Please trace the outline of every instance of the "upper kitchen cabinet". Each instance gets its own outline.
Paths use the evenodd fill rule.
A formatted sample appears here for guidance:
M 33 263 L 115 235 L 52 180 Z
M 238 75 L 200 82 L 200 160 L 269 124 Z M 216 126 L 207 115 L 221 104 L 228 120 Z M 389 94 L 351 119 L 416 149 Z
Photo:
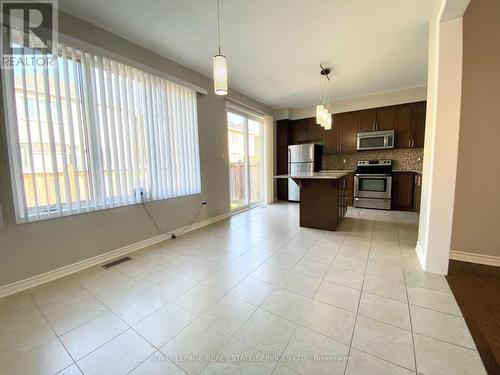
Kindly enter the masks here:
M 286 119 L 282 120 L 279 120 L 276 122 L 277 126 L 277 146 L 280 147 L 287 147 L 288 145 L 288 132 L 290 120 Z
M 332 116 L 332 130 L 326 130 L 316 123 L 316 117 L 294 120 L 281 120 L 277 122 L 277 147 L 284 147 L 294 144 L 299 144 L 308 142 L 323 143 L 323 153 L 355 153 L 357 149 L 357 132 L 365 132 L 387 130 L 395 130 L 395 148 L 421 148 L 424 144 L 426 101 L 419 102 L 340 113 Z
M 416 103 L 415 126 L 414 137 L 413 148 L 423 148 L 424 146 L 425 131 L 426 113 L 426 101 Z
M 290 127 L 290 120 L 286 119 L 282 120 L 277 120 L 277 174 L 284 174 L 288 173 L 288 131 Z M 278 200 L 288 200 L 288 180 L 284 179 L 277 179 L 277 196 Z
M 359 132 L 370 132 L 375 130 L 376 126 L 377 112 L 377 110 L 378 109 L 375 108 L 371 109 L 363 110 L 359 111 Z
M 316 123 L 316 119 L 317 118 L 313 117 L 312 118 L 308 118 L 306 124 L 306 131 L 305 138 L 306 136 L 306 141 L 315 142 L 321 142 L 323 141 L 324 133 L 325 132 L 322 126 Z
M 306 135 L 307 119 L 299 119 L 301 120 L 290 121 L 289 125 L 288 134 L 288 140 L 289 144 L 295 144 L 302 143 L 306 141 Z
M 426 102 L 419 102 L 417 103 L 412 103 L 399 105 L 397 109 L 397 124 L 395 148 L 422 148 L 424 144 L 425 124 Z
M 341 114 L 341 134 L 340 153 L 353 153 L 357 151 L 357 135 L 359 127 L 359 111 L 355 111 L 353 112 L 347 112 Z
M 358 111 L 359 115 L 359 132 L 367 132 L 385 130 L 394 130 L 396 127 L 396 106 L 386 106 L 388 107 L 383 107 L 364 110 Z
M 334 114 L 332 120 L 332 129 L 328 130 L 324 130 L 323 139 L 323 153 L 340 153 L 341 137 L 341 114 Z
M 414 129 L 415 115 L 416 111 L 416 107 L 414 103 L 411 103 L 398 106 L 398 110 L 397 119 L 398 125 L 395 136 L 395 148 L 411 148 L 412 140 Z
M 316 118 L 314 117 L 302 119 L 289 121 L 288 132 L 288 144 L 298 144 L 308 142 L 314 142 L 318 143 L 323 141 L 324 133 L 324 129 L 320 125 L 316 123 Z
M 396 129 L 396 106 L 389 106 L 385 107 L 377 108 L 376 131 L 388 130 L 392 130 Z

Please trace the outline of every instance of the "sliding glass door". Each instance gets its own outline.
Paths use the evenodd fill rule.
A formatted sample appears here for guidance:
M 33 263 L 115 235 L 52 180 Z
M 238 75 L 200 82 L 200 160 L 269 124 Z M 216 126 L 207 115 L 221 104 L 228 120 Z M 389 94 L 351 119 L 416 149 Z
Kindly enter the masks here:
M 262 204 L 264 199 L 264 143 L 263 119 L 237 110 L 229 109 L 227 114 L 228 122 L 228 142 L 230 177 L 230 198 L 231 210 L 239 210 Z

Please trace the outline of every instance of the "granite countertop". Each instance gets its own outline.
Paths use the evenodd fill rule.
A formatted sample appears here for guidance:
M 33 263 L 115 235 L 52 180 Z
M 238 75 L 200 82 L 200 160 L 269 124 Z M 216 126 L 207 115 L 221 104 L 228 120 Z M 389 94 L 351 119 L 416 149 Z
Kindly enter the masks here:
M 393 172 L 397 173 L 398 172 L 408 172 L 422 174 L 422 172 L 417 170 L 409 169 L 393 169 Z
M 326 172 L 322 171 L 324 172 L 317 172 L 310 174 L 298 174 L 294 175 L 288 174 L 274 176 L 274 178 L 284 179 L 288 178 L 303 179 L 339 179 L 343 177 L 348 175 L 348 172 L 329 172 L 331 171 Z
M 320 170 L 319 174 L 320 173 L 353 173 L 356 171 L 353 169 L 323 169 L 325 170 Z

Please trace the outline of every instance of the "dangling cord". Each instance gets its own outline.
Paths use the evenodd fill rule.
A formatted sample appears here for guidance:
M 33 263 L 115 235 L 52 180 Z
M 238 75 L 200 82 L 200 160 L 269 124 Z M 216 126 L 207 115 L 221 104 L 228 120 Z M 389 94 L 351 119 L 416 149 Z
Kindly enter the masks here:
M 217 30 L 218 38 L 218 45 L 219 55 L 221 55 L 221 47 L 220 36 L 220 7 L 219 0 L 217 0 L 217 24 L 218 26 Z

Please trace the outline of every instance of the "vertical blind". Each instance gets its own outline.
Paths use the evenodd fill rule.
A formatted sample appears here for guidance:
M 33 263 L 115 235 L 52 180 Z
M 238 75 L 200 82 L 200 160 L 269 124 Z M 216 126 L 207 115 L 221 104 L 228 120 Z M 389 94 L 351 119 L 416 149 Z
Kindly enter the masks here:
M 199 193 L 201 191 L 196 91 L 119 62 L 65 45 L 60 44 L 56 63 L 48 67 L 17 67 L 4 73 L 4 89 L 8 123 L 10 164 L 18 223 L 138 203 L 144 200 L 157 200 Z

